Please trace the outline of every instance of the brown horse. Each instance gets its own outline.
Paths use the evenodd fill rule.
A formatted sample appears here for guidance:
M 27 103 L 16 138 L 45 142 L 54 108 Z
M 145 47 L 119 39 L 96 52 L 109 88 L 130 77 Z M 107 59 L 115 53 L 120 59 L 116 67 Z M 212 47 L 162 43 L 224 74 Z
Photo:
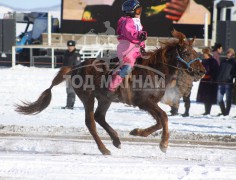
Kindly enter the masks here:
M 131 135 L 145 137 L 158 130 L 163 129 L 159 148 L 164 152 L 167 150 L 169 137 L 168 124 L 168 118 L 166 113 L 157 104 L 161 99 L 165 92 L 165 88 L 172 80 L 177 71 L 186 71 L 189 75 L 199 80 L 204 74 L 205 70 L 200 61 L 196 52 L 192 46 L 194 39 L 187 41 L 185 35 L 174 30 L 172 34 L 174 38 L 162 44 L 162 47 L 149 54 L 148 58 L 142 59 L 137 63 L 132 72 L 132 77 L 127 78 L 123 81 L 123 85 L 118 88 L 116 92 L 119 102 L 126 103 L 130 105 L 137 106 L 141 109 L 151 114 L 156 121 L 156 124 L 150 127 L 143 129 L 135 129 L 130 132 Z M 74 89 L 77 95 L 83 103 L 85 111 L 85 121 L 86 125 L 97 144 L 99 150 L 105 155 L 109 155 L 110 151 L 105 146 L 98 135 L 96 129 L 96 125 L 95 121 L 104 128 L 111 138 L 115 147 L 120 148 L 121 143 L 117 133 L 105 120 L 106 113 L 110 106 L 112 101 L 110 97 L 107 96 L 107 87 L 102 86 L 100 85 L 108 85 L 109 74 L 107 65 L 102 61 L 93 60 L 91 59 L 82 63 L 77 67 L 62 67 L 52 82 L 51 86 L 41 94 L 37 101 L 30 103 L 24 103 L 24 105 L 17 105 L 16 111 L 27 115 L 40 113 L 43 110 L 49 105 L 51 98 L 51 88 L 65 80 L 65 75 L 70 75 L 69 77 L 74 83 Z M 95 98 L 97 99 L 98 103 L 97 109 L 94 114 L 94 106 Z

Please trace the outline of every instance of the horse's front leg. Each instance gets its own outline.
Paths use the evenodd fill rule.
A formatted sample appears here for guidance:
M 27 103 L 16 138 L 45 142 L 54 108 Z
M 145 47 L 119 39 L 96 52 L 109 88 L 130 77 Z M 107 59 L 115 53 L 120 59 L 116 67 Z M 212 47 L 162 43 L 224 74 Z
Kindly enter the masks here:
M 99 150 L 100 150 L 103 155 L 108 155 L 112 154 L 110 152 L 105 146 L 98 135 L 96 130 L 96 126 L 94 118 L 94 97 L 90 97 L 88 95 L 86 100 L 83 100 L 81 99 L 84 105 L 85 111 L 85 121 L 86 125 L 89 130 L 89 131 L 93 137 L 97 145 Z
M 160 129 L 162 129 L 162 127 L 161 122 L 156 122 L 158 123 L 150 127 L 143 129 L 137 128 L 132 130 L 129 134 L 135 136 L 137 136 L 146 137 Z
M 155 103 L 149 101 L 149 102 L 143 104 L 138 107 L 150 113 L 157 122 L 156 125 L 154 125 L 145 129 L 135 129 L 130 132 L 131 135 L 140 136 L 141 136 L 145 137 L 158 130 L 162 128 L 163 128 L 163 130 L 160 145 L 160 149 L 164 152 L 166 152 L 168 145 L 169 136 L 168 127 L 168 118 L 166 113 Z
M 163 127 L 162 135 L 161 139 L 160 146 L 161 151 L 165 153 L 167 151 L 169 139 L 168 123 L 168 117 L 165 111 L 163 111 L 157 104 L 157 111 L 158 115 L 161 120 L 161 123 Z
M 158 115 L 156 111 L 157 111 L 156 109 L 156 105 L 153 103 L 149 101 L 148 101 L 144 103 L 140 105 L 139 104 L 139 108 L 146 111 L 150 113 L 156 121 L 156 124 L 150 127 L 143 129 L 141 129 L 137 128 L 131 131 L 130 134 L 130 135 L 146 137 L 151 134 L 157 131 L 158 130 L 163 128 L 161 121 L 161 120 Z

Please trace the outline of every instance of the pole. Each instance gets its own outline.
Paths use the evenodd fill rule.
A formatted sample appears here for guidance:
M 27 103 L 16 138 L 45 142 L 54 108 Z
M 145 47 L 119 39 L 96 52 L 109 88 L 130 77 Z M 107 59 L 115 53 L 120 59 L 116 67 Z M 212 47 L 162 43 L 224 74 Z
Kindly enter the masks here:
M 216 41 L 216 36 L 217 32 L 216 34 L 217 28 L 217 10 L 218 12 L 216 5 L 217 7 L 217 2 L 218 4 L 219 0 L 215 0 L 213 6 L 213 23 L 212 34 L 212 38 L 211 45 L 214 45 Z
M 52 46 L 51 52 L 52 54 L 51 59 L 52 57 L 51 61 L 51 65 L 53 66 L 51 66 L 53 70 L 55 66 L 54 59 L 55 59 L 54 54 L 54 48 Z
M 34 66 L 33 53 L 33 48 L 30 48 L 30 67 Z
M 51 33 L 52 25 L 51 14 L 52 13 L 48 12 L 48 46 L 51 46 Z
M 204 46 L 207 47 L 208 47 L 208 13 L 205 13 L 204 27 Z
M 12 67 L 15 67 L 16 63 L 16 50 L 15 46 L 12 46 Z

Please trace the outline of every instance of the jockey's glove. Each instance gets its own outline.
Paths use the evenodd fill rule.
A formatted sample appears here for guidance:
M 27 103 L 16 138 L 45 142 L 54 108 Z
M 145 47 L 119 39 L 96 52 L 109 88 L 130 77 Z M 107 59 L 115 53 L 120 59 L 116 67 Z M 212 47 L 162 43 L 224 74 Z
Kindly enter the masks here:
M 139 34 L 139 39 L 141 42 L 146 40 L 147 38 L 147 32 L 143 31 Z
M 145 47 L 140 47 L 140 52 L 141 54 L 145 54 L 146 52 L 144 48 Z

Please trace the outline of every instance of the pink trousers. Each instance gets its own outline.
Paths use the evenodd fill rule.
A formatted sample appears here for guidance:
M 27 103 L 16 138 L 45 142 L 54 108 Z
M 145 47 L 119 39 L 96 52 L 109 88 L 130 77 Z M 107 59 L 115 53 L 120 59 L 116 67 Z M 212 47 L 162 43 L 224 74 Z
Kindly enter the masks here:
M 120 61 L 120 67 L 122 67 L 126 66 L 127 67 L 122 69 L 121 70 L 127 71 L 127 69 L 132 69 L 135 63 L 137 57 L 140 56 L 140 49 L 139 45 L 134 44 L 126 40 L 120 40 L 118 45 L 117 48 L 117 55 Z M 121 77 L 119 73 L 114 75 L 113 74 L 112 80 L 109 85 L 109 88 L 107 88 L 111 91 L 115 91 L 120 84 L 122 83 L 123 77 Z M 125 74 L 129 72 L 127 72 L 122 72 L 122 74 Z M 130 67 L 128 68 L 127 68 L 128 65 Z

